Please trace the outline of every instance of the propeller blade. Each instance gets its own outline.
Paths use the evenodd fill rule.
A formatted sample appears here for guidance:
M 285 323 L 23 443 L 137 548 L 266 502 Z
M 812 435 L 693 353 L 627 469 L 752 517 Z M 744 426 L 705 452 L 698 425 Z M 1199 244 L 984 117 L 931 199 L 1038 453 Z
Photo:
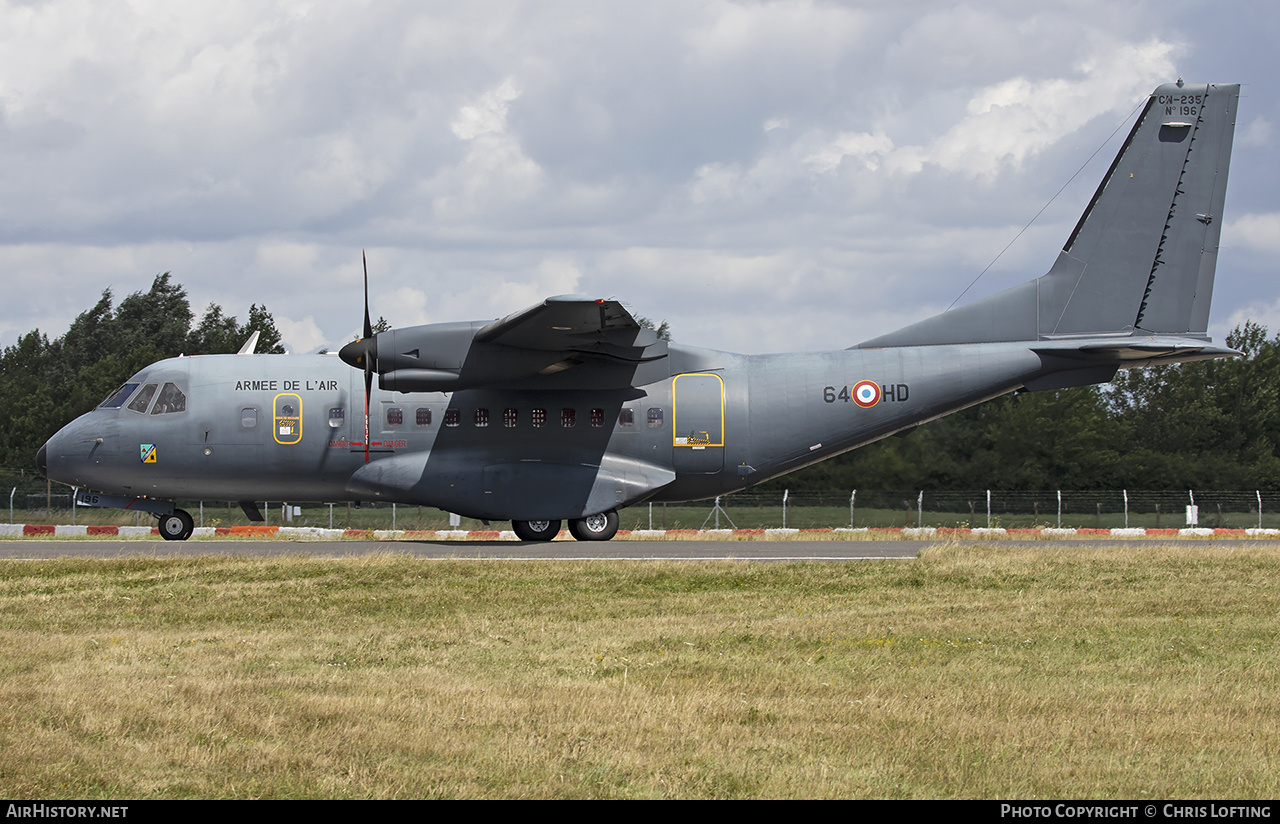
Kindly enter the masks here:
M 372 379 L 377 366 L 377 341 L 372 328 L 369 310 L 367 257 L 362 249 L 362 259 L 364 270 L 364 304 L 363 337 L 343 346 L 338 354 L 342 361 L 353 367 L 362 369 L 364 373 L 365 406 L 364 417 L 364 437 L 365 463 L 369 458 L 370 411 Z
M 369 306 L 368 287 L 367 257 L 363 249 L 362 252 L 362 261 L 364 269 L 364 313 L 363 338 L 371 338 L 373 334 L 370 318 Z
M 369 309 L 367 258 L 366 252 L 362 248 L 362 262 L 364 274 L 364 303 L 363 336 L 371 345 L 365 348 L 363 360 L 364 372 L 365 403 L 364 418 L 364 432 L 365 462 L 369 462 L 370 434 L 370 404 L 373 366 L 372 361 L 376 359 L 376 341 L 374 341 Z
M 363 438 L 365 455 L 363 460 L 367 463 L 369 460 L 370 438 L 370 404 L 372 377 L 372 371 L 366 359 L 366 366 L 364 372 L 365 406 L 364 415 L 364 436 Z

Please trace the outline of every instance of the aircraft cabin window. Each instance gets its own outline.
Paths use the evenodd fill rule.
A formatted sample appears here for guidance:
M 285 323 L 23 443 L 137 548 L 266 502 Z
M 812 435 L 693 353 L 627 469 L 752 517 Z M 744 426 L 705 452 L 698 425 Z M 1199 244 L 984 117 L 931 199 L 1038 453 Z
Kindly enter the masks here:
M 460 423 L 460 413 L 458 409 L 454 408 L 446 409 L 444 423 L 445 427 L 458 427 Z
M 486 408 L 476 408 L 474 415 L 474 422 L 476 427 L 487 427 L 489 424 L 489 410 Z
M 344 422 L 345 418 L 345 409 L 341 407 L 329 408 L 328 417 L 328 425 L 332 428 L 340 428 Z
M 244 428 L 252 428 L 256 427 L 258 419 L 258 412 L 256 408 L 243 408 L 241 411 L 241 426 Z
M 535 408 L 531 410 L 531 422 L 533 427 L 540 428 L 546 425 L 547 419 L 547 411 L 543 408 Z
M 503 412 L 503 425 L 507 428 L 513 428 L 517 425 L 518 419 L 518 413 L 516 409 L 512 408 L 505 408 Z
M 177 413 L 186 411 L 186 396 L 173 382 L 166 382 L 160 392 L 150 414 L 157 415 L 171 413 Z
M 156 391 L 158 384 L 147 384 L 138 393 L 128 405 L 127 408 L 133 411 L 145 414 L 150 403 Z
M 661 428 L 663 425 L 663 408 L 649 408 L 647 414 L 647 422 L 649 428 Z
M 416 411 L 416 425 L 421 426 L 430 426 L 432 417 L 430 408 L 420 407 Z
M 386 411 L 386 422 L 388 426 L 393 427 L 403 425 L 403 409 L 395 407 L 389 407 Z
M 618 425 L 622 427 L 632 427 L 634 424 L 634 410 L 623 408 L 619 414 Z
M 589 415 L 590 425 L 593 427 L 603 427 L 605 418 L 604 410 L 600 408 L 592 408 Z
M 100 403 L 98 408 L 118 408 L 123 405 L 128 398 L 138 387 L 138 383 L 126 383 L 110 395 Z
M 562 408 L 561 418 L 562 426 L 566 428 L 573 428 L 576 424 L 576 409 L 572 408 Z

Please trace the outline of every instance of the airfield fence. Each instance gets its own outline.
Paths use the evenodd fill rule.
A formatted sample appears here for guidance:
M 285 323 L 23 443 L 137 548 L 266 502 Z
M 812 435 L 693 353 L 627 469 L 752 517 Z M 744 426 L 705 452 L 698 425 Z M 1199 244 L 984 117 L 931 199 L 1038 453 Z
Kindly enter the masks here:
M 620 512 L 622 529 L 909 527 L 1096 528 L 1178 528 L 1187 526 L 1187 506 L 1197 506 L 1198 526 L 1221 528 L 1280 528 L 1280 490 L 1219 491 L 1215 490 L 921 490 L 765 491 L 749 490 L 711 500 L 680 504 L 640 504 Z M 408 505 L 257 501 L 269 524 L 364 529 L 482 529 L 480 521 L 463 518 L 452 524 L 449 514 L 433 508 Z M 0 470 L 0 493 L 6 492 L 10 523 L 149 524 L 149 516 L 143 513 L 75 507 L 69 487 L 50 483 L 32 470 Z M 179 501 L 202 526 L 236 526 L 250 523 L 236 503 L 221 501 Z

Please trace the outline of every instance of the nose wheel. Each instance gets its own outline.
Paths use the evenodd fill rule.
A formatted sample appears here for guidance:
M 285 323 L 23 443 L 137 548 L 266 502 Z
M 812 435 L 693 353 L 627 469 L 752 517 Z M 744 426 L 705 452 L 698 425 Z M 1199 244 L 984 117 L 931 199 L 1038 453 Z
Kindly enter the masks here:
M 162 539 L 171 541 L 178 540 L 187 540 L 194 531 L 194 521 L 191 515 L 184 510 L 175 509 L 172 514 L 163 515 L 159 517 L 158 529 Z
M 606 512 L 592 515 L 582 519 L 574 519 L 569 522 L 569 529 L 574 538 L 580 541 L 604 541 L 609 540 L 615 536 L 619 527 L 619 517 L 616 511 L 612 510 Z

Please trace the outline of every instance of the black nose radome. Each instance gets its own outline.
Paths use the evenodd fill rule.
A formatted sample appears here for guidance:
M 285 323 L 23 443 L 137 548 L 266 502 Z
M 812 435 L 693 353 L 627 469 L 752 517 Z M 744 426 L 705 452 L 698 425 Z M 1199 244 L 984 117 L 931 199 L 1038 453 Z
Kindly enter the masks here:
M 42 475 L 47 475 L 47 445 L 42 445 L 37 454 L 36 461 L 38 467 Z

